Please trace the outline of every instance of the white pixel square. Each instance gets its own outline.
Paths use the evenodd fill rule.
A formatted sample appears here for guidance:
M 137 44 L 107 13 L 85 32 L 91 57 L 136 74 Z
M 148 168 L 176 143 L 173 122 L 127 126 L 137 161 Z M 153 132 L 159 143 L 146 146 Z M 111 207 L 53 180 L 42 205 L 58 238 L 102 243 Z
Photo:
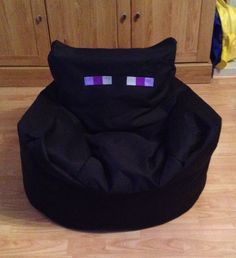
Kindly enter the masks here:
M 111 85 L 112 83 L 112 76 L 102 76 L 102 84 L 105 85 Z
M 128 76 L 126 81 L 126 85 L 135 86 L 136 84 L 136 77 L 134 77 Z

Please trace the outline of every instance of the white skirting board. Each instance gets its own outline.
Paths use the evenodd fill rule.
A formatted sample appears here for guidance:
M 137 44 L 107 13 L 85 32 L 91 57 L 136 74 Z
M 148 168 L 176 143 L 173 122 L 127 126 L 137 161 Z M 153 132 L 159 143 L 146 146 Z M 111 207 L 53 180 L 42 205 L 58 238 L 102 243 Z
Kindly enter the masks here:
M 229 62 L 225 68 L 221 70 L 219 70 L 215 68 L 214 71 L 213 78 L 226 77 L 236 77 L 236 59 L 235 61 Z

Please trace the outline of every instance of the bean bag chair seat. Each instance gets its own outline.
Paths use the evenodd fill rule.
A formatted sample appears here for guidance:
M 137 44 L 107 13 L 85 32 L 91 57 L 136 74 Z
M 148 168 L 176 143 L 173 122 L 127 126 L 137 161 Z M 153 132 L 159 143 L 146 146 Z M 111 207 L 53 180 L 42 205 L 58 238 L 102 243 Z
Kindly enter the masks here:
M 37 209 L 54 221 L 66 227 L 88 231 L 111 231 L 134 230 L 161 224 L 173 219 L 190 209 L 197 199 L 205 186 L 207 171 L 211 156 L 217 144 L 221 126 L 221 119 L 217 113 L 186 85 L 175 77 L 175 66 L 176 42 L 174 38 L 169 38 L 150 48 L 118 49 L 96 49 L 74 48 L 57 41 L 52 43 L 48 59 L 54 81 L 42 91 L 18 123 L 18 130 L 20 145 L 24 187 L 30 203 Z

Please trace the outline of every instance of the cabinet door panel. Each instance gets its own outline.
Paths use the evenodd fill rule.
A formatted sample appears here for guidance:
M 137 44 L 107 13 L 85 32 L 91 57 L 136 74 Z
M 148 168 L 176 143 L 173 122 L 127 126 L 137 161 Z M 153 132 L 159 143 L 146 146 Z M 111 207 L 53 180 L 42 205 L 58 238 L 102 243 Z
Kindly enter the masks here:
M 118 47 L 121 48 L 130 48 L 131 46 L 131 24 L 130 20 L 131 6 L 131 2 L 128 0 L 117 0 L 117 11 L 118 31 Z
M 209 61 L 209 49 L 211 38 L 211 34 L 213 22 L 214 5 L 214 1 L 210 0 L 151 0 L 132 0 L 132 47 L 145 47 L 150 46 L 170 36 L 174 37 L 178 41 L 177 50 L 177 55 L 176 60 L 180 62 Z M 140 12 L 140 17 L 135 20 L 134 18 L 136 13 Z M 203 24 L 202 22 L 203 16 L 207 23 Z M 199 36 L 205 34 L 205 39 Z M 207 47 L 207 51 L 202 50 Z M 205 30 L 204 26 L 209 28 Z M 199 52 L 205 52 L 199 55 Z M 209 17 L 206 18 L 207 12 Z M 204 29 L 206 32 L 203 33 Z
M 0 3 L 0 47 L 0 65 L 3 66 L 10 65 L 14 66 L 19 65 L 47 65 L 47 55 L 49 48 L 49 37 L 48 33 L 45 8 L 43 0 L 1 0 Z M 40 17 L 37 23 L 36 18 L 39 15 Z
M 116 0 L 47 0 L 46 2 L 48 17 L 51 40 L 59 40 L 74 47 L 117 47 L 117 21 Z

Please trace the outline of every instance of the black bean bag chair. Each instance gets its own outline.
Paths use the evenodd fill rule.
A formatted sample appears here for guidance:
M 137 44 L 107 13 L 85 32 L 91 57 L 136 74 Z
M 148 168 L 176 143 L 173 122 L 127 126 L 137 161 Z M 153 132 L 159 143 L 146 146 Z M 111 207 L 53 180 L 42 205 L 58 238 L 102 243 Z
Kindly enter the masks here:
M 24 186 L 28 198 L 32 205 L 54 221 L 66 227 L 89 231 L 114 231 L 139 229 L 164 223 L 175 218 L 190 209 L 204 188 L 209 161 L 218 141 L 221 125 L 221 119 L 217 113 L 187 86 L 175 77 L 175 67 L 176 41 L 171 37 L 152 47 L 141 49 L 91 49 L 70 47 L 57 41 L 53 42 L 48 59 L 54 81 L 42 91 L 18 123 Z

